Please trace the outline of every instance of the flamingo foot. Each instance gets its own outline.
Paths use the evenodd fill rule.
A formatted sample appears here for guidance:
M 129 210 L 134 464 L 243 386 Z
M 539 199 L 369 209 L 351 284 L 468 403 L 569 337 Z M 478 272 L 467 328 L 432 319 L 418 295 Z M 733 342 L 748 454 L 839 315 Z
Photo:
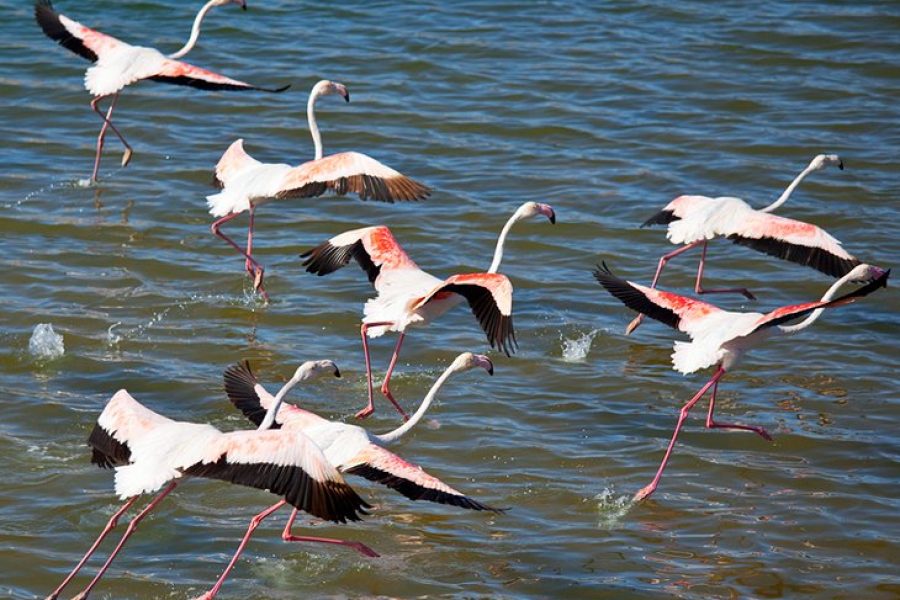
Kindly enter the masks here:
M 87 593 L 83 591 L 77 595 L 72 598 L 72 600 L 86 600 L 87 597 L 88 599 L 88 593 Z
M 388 387 L 386 383 L 382 385 L 380 392 L 393 404 L 393 405 L 397 411 L 401 414 L 404 422 L 409 421 L 409 416 L 403 408 L 399 404 L 394 398 Z
M 381 556 L 369 547 L 359 542 L 349 541 L 351 542 L 346 542 L 346 545 L 355 550 L 359 552 L 361 555 L 372 558 L 377 558 Z
M 359 411 L 355 414 L 355 418 L 360 419 L 364 419 L 370 416 L 374 411 L 374 406 L 367 406 Z
M 126 167 L 129 163 L 132 157 L 133 153 L 131 148 L 126 148 L 123 154 L 121 164 L 122 167 Z
M 748 431 L 755 433 L 759 435 L 766 440 L 770 442 L 774 442 L 774 438 L 763 428 L 758 426 L 743 425 L 730 423 L 723 423 L 711 422 L 707 424 L 707 428 L 715 428 L 734 429 Z
M 199 596 L 193 600 L 212 600 L 213 597 L 214 599 L 214 594 L 211 593 L 213 592 L 207 592 Z
M 638 316 L 629 323 L 625 330 L 625 335 L 629 335 L 642 323 L 644 316 L 643 314 L 639 314 Z
M 656 489 L 656 484 L 652 483 L 639 490 L 633 497 L 632 501 L 636 503 L 644 500 L 650 496 Z

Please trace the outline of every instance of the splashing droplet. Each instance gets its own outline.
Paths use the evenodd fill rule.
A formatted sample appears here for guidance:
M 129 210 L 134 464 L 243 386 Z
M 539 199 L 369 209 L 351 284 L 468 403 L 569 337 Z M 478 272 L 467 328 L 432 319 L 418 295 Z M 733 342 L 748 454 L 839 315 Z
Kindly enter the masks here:
M 597 526 L 604 529 L 610 529 L 616 527 L 623 518 L 635 504 L 631 496 L 616 496 L 612 488 L 607 487 L 593 498 L 597 501 L 597 506 L 600 519 Z
M 65 352 L 63 340 L 63 336 L 55 332 L 51 324 L 47 323 L 42 323 L 35 326 L 28 345 L 30 353 L 38 359 L 45 359 L 49 360 L 61 357 Z
M 568 362 L 579 362 L 584 361 L 590 350 L 593 339 L 600 331 L 598 328 L 582 335 L 576 339 L 562 339 L 562 359 Z

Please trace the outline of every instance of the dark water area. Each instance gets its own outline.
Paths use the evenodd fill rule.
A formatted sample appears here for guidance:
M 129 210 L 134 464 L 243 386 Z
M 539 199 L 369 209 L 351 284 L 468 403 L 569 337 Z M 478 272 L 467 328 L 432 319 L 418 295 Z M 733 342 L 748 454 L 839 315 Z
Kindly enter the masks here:
M 497 233 L 524 200 L 550 203 L 559 222 L 521 221 L 510 235 L 502 269 L 515 286 L 515 322 L 520 351 L 510 358 L 494 351 L 495 376 L 472 372 L 450 379 L 424 425 L 397 446 L 397 452 L 466 494 L 510 512 L 492 516 L 407 499 L 357 478 L 350 481 L 377 509 L 362 523 L 338 527 L 301 517 L 297 533 L 357 539 L 382 554 L 367 560 L 341 548 L 282 543 L 286 510 L 262 525 L 222 591 L 220 598 L 370 597 L 777 598 L 900 598 L 900 473 L 897 294 L 894 286 L 823 316 L 810 330 L 756 348 L 721 384 L 716 410 L 723 419 L 764 426 L 775 436 L 772 444 L 748 433 L 705 430 L 703 402 L 690 417 L 657 494 L 638 506 L 628 499 L 655 474 L 681 406 L 710 376 L 704 372 L 684 376 L 671 369 L 672 340 L 686 337 L 654 321 L 625 337 L 632 313 L 598 287 L 589 270 L 602 259 L 628 280 L 649 281 L 659 256 L 673 249 L 662 229 L 638 225 L 679 194 L 735 195 L 758 207 L 771 203 L 817 153 L 838 153 L 847 167 L 813 173 L 777 213 L 819 224 L 867 263 L 900 267 L 896 227 L 900 213 L 900 5 L 895 2 L 347 3 L 250 0 L 247 13 L 234 6 L 214 9 L 188 62 L 262 85 L 293 84 L 284 95 L 210 92 L 145 82 L 126 88 L 116 108 L 116 123 L 136 149 L 131 165 L 119 168 L 121 145 L 109 137 L 99 186 L 87 186 L 99 124 L 81 80 L 88 63 L 43 36 L 26 1 L 0 6 L 0 125 L 5 163 L 0 189 L 4 309 L 0 321 L 0 453 L 5 460 L 0 489 L 0 598 L 43 598 L 64 578 L 117 507 L 111 473 L 91 466 L 85 440 L 105 402 L 120 387 L 165 416 L 234 430 L 249 427 L 221 392 L 221 372 L 244 358 L 273 389 L 304 360 L 333 358 L 345 378 L 309 383 L 289 398 L 333 418 L 349 419 L 365 400 L 365 376 L 358 323 L 371 288 L 355 265 L 323 279 L 304 273 L 298 254 L 347 229 L 386 223 L 421 267 L 438 276 L 488 268 Z M 236 137 L 259 161 L 301 163 L 314 155 L 304 116 L 308 91 L 322 77 L 345 83 L 353 101 L 325 98 L 317 106 L 326 152 L 362 151 L 434 188 L 424 203 L 388 205 L 334 197 L 266 203 L 257 213 L 256 254 L 265 267 L 269 305 L 253 294 L 240 257 L 210 233 L 206 202 L 215 161 Z M 139 529 L 92 598 L 195 598 L 217 579 L 252 516 L 273 502 L 268 493 L 193 479 L 180 486 Z M 718 240 L 710 245 L 707 282 L 753 289 L 758 302 L 727 294 L 707 298 L 726 309 L 763 310 L 819 298 L 833 281 L 823 274 Z M 183 44 L 199 2 L 58 2 L 57 11 L 126 41 L 172 52 Z M 409 336 L 391 388 L 411 408 L 460 351 L 489 352 L 485 336 L 464 306 Z M 50 323 L 64 338 L 64 356 L 42 360 L 28 350 L 37 324 Z M 661 285 L 689 294 L 698 254 L 673 259 Z M 380 433 L 396 427 L 396 417 L 383 400 L 366 426 Z M 378 374 L 387 364 L 395 337 L 371 342 Z M 100 563 L 99 555 L 65 593 L 75 595 Z M 227 230 L 240 240 L 247 217 L 238 217 Z

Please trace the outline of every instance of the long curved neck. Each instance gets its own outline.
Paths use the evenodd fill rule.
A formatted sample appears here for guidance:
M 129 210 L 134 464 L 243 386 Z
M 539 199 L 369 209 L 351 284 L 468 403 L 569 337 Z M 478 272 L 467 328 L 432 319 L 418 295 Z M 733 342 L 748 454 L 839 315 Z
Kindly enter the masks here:
M 780 326 L 779 328 L 782 333 L 796 333 L 812 325 L 821 315 L 825 309 L 823 308 L 817 308 L 809 316 L 799 323 L 787 326 Z M 822 302 L 827 302 L 833 299 L 840 287 L 845 283 L 856 276 L 852 271 L 836 281 L 826 292 L 821 299 Z
M 188 40 L 182 48 L 176 52 L 169 55 L 168 57 L 172 59 L 178 59 L 186 55 L 196 44 L 199 37 L 201 22 L 211 8 L 215 4 L 216 0 L 209 0 L 198 12 L 194 20 L 190 36 Z
M 263 420 L 258 428 L 259 431 L 270 429 L 272 425 L 273 425 L 279 409 L 287 392 L 299 382 L 303 380 L 303 378 L 294 377 L 285 384 L 277 393 L 272 404 L 266 412 Z
M 451 375 L 455 371 L 452 366 L 445 370 L 435 382 L 421 403 L 417 410 L 408 421 L 396 429 L 386 434 L 373 436 L 382 443 L 387 444 L 391 443 L 397 440 L 414 427 L 421 419 L 427 411 L 438 392 L 444 383 Z
M 809 165 L 794 179 L 777 200 L 768 206 L 758 210 L 766 213 L 774 211 L 788 200 L 790 196 L 797 187 L 808 175 L 816 170 L 812 165 Z
M 503 256 L 503 252 L 506 239 L 512 227 L 520 218 L 517 212 L 511 216 L 504 226 L 498 238 L 494 253 L 492 262 L 487 272 L 490 273 L 497 273 L 499 269 Z
M 307 110 L 308 123 L 311 136 L 312 136 L 315 148 L 315 159 L 318 160 L 323 157 L 323 146 L 320 132 L 317 123 L 315 115 L 315 104 L 320 95 L 321 95 L 317 89 L 311 93 L 308 101 Z

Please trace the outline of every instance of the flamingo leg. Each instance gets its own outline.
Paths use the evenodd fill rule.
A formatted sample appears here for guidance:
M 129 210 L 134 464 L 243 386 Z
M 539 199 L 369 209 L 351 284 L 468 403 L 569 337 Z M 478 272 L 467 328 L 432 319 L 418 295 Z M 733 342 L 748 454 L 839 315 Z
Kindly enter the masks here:
M 396 365 L 403 340 L 405 336 L 405 332 L 400 332 L 398 340 L 384 380 L 381 386 L 381 392 L 394 406 L 402 416 L 404 421 L 408 420 L 409 416 L 394 398 L 389 389 L 389 382 L 394 369 Z
M 126 166 L 130 161 L 133 151 L 131 147 L 119 131 L 111 122 L 111 115 L 119 95 L 115 92 L 112 96 L 106 115 L 101 112 L 98 105 L 101 100 L 108 96 L 102 96 L 92 99 L 90 104 L 92 109 L 103 119 L 104 123 L 98 136 L 94 168 L 91 179 L 92 182 L 97 182 L 102 150 L 107 128 L 111 128 L 126 148 L 125 152 L 122 159 L 122 167 Z
M 217 220 L 211 224 L 211 232 L 237 250 L 241 255 L 245 257 L 245 265 L 249 265 L 253 268 L 248 267 L 248 271 L 254 278 L 254 289 L 260 292 L 267 302 L 269 297 L 263 286 L 263 282 L 264 268 L 247 252 L 220 230 L 221 226 L 238 216 L 241 213 L 232 213 Z M 252 241 L 251 234 L 248 234 L 248 249 L 252 249 Z M 251 209 L 251 229 L 252 227 L 252 207 Z
M 684 246 L 662 256 L 659 261 L 655 274 L 650 287 L 655 288 L 661 273 L 663 269 L 669 260 L 677 256 L 694 248 L 702 242 L 698 241 Z M 644 319 L 645 315 L 640 314 L 632 320 L 626 328 L 625 333 L 627 336 L 631 333 L 641 324 Z
M 367 332 L 370 327 L 381 326 L 389 326 L 394 324 L 391 322 L 377 322 L 375 323 L 363 323 L 360 330 L 364 352 L 364 356 L 366 369 L 367 383 L 368 403 L 366 407 L 355 414 L 356 418 L 361 419 L 368 417 L 374 412 L 374 397 L 370 357 L 368 347 Z
M 707 289 L 702 289 L 702 279 L 707 251 L 708 242 L 704 241 L 695 284 L 695 292 L 699 294 L 722 293 L 740 293 L 750 300 L 756 300 L 756 297 L 746 288 L 729 288 Z
M 717 428 L 734 429 L 750 431 L 756 433 L 768 441 L 773 441 L 772 437 L 765 429 L 761 427 L 730 423 L 718 423 L 714 421 L 713 416 L 718 382 L 716 382 L 713 387 L 711 395 L 709 409 L 706 421 L 706 428 Z
M 664 457 L 652 482 L 637 492 L 632 500 L 636 502 L 642 501 L 651 495 L 657 487 L 660 479 L 669 459 L 676 441 L 678 434 L 689 411 L 703 396 L 725 373 L 725 369 L 719 365 L 718 370 L 708 382 L 681 408 L 676 426 Z
M 132 535 L 140 521 L 151 511 L 178 485 L 178 481 L 173 481 L 140 512 L 136 516 L 132 518 L 125 532 L 117 545 L 107 560 L 93 579 L 83 591 L 73 598 L 73 600 L 85 600 L 104 574 L 129 537 Z
M 96 550 L 106 536 L 118 523 L 119 518 L 135 503 L 139 496 L 134 496 L 123 504 L 110 518 L 104 528 L 91 546 L 76 566 L 57 588 L 45 599 L 48 600 L 55 600 L 63 590 L 74 577 Z
M 282 540 L 286 542 L 307 542 L 333 544 L 349 547 L 355 550 L 364 556 L 373 558 L 381 556 L 379 554 L 361 542 L 309 536 L 296 536 L 291 533 L 292 527 L 298 513 L 298 509 L 294 508 L 289 518 L 282 535 Z
M 235 565 L 240 555 L 243 551 L 249 541 L 250 537 L 263 520 L 283 506 L 287 501 L 282 500 L 253 517 L 250 522 L 248 528 L 231 560 L 220 577 L 209 591 L 197 598 L 197 600 L 209 600 L 215 597 L 219 591 L 223 583 Z
M 255 205 L 251 203 L 249 211 L 249 221 L 246 254 L 252 258 L 253 233 L 255 218 Z M 249 258 L 245 260 L 245 267 L 252 277 L 255 271 Z

